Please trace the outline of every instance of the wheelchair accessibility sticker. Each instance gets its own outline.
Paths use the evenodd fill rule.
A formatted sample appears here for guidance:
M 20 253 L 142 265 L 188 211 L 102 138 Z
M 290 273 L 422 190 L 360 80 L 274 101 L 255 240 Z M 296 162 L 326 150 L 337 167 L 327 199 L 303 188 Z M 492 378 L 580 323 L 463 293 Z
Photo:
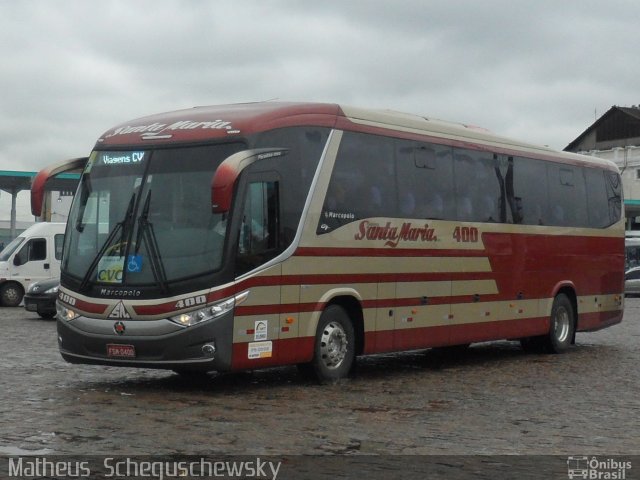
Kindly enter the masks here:
M 127 272 L 129 272 L 134 273 L 141 272 L 142 268 L 142 255 L 129 255 L 127 263 Z

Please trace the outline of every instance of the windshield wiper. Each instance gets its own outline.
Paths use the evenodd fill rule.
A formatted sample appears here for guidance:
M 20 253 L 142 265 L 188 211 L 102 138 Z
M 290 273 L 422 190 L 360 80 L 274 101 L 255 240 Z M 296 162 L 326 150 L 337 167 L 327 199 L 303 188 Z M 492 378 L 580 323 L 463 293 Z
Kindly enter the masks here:
M 128 230 L 127 226 L 130 224 L 135 204 L 136 193 L 133 193 L 130 199 L 124 219 L 121 221 L 116 223 L 102 246 L 93 259 L 80 284 L 79 291 L 84 291 L 87 287 L 91 276 L 95 270 L 101 258 L 111 246 L 111 244 L 119 232 L 121 232 L 120 243 L 124 244 L 125 235 Z
M 147 194 L 141 214 L 138 219 L 138 230 L 137 234 L 134 255 L 138 254 L 142 239 L 146 243 L 149 254 L 152 273 L 155 279 L 158 283 L 163 294 L 167 294 L 169 290 L 167 278 L 157 241 L 154 229 L 152 223 L 148 221 L 148 215 L 150 206 L 151 190 L 149 190 Z

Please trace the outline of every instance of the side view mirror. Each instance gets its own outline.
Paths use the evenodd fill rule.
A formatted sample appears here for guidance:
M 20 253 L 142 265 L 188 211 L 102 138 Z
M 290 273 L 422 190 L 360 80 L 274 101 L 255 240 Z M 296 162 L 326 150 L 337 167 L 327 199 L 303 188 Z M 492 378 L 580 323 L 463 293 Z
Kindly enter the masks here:
M 20 255 L 15 255 L 13 259 L 13 262 L 14 266 L 21 266 L 23 263 L 20 257 Z
M 37 217 L 41 217 L 42 211 L 43 201 L 46 189 L 46 185 L 49 180 L 59 174 L 73 170 L 84 169 L 89 157 L 82 157 L 64 161 L 56 164 L 51 165 L 39 171 L 37 175 L 33 178 L 31 188 L 31 206 L 32 214 Z
M 217 168 L 212 179 L 211 186 L 211 201 L 213 213 L 225 213 L 230 211 L 235 183 L 243 170 L 252 164 L 258 161 L 284 156 L 288 153 L 287 149 L 264 148 L 260 149 L 247 150 L 233 154 L 223 161 L 221 165 Z

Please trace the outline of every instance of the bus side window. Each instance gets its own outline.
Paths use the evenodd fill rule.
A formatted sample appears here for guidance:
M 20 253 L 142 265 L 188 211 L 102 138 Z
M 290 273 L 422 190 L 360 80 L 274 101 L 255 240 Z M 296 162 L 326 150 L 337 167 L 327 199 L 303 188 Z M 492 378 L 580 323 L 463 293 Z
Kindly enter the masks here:
M 500 170 L 497 155 L 484 151 L 456 148 L 454 152 L 454 165 L 455 187 L 457 206 L 457 213 L 456 218 L 460 221 L 468 221 L 489 222 L 506 221 L 506 215 L 501 214 L 501 207 L 504 203 L 504 176 Z
M 248 184 L 239 236 L 237 255 L 238 263 L 237 276 L 245 273 L 259 266 L 278 254 L 279 213 L 278 196 L 278 183 L 273 181 L 266 182 L 253 182 Z
M 514 201 L 510 203 L 511 213 L 515 223 L 527 225 L 546 225 L 550 223 L 548 185 L 547 177 L 546 162 L 522 157 L 514 157 L 512 167 L 512 171 L 506 183 L 506 189 L 509 193 L 508 197 Z
M 452 219 L 456 217 L 453 180 L 452 148 L 447 146 L 404 140 L 397 140 L 395 153 L 397 166 L 398 209 L 393 216 L 426 219 Z
M 396 168 L 394 156 L 394 138 L 351 132 L 345 132 L 338 151 L 322 211 L 322 216 L 316 231 L 318 235 L 328 233 L 347 224 L 361 219 L 377 217 L 400 216 L 397 203 L 398 199 L 396 184 Z M 410 209 L 410 202 L 405 206 Z
M 586 205 L 587 203 L 586 182 L 581 168 L 576 166 L 547 163 L 547 169 L 548 187 L 551 217 L 550 218 L 550 225 L 565 226 L 585 227 L 589 225 Z

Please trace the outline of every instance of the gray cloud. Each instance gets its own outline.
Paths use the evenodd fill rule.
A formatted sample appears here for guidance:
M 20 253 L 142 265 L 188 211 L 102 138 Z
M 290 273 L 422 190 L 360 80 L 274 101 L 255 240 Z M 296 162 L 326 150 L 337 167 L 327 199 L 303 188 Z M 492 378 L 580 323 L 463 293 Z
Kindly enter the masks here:
M 543 0 L 529 3 L 504 0 L 470 1 L 351 1 L 302 2 L 293 0 L 225 2 L 186 0 L 154 0 L 86 2 L 75 0 L 0 1 L 0 48 L 2 63 L 0 110 L 0 170 L 35 170 L 60 159 L 88 154 L 99 135 L 116 123 L 152 113 L 199 105 L 272 99 L 325 101 L 392 109 L 480 125 L 502 134 L 561 149 L 612 105 L 640 104 L 637 88 L 637 25 L 640 4 L 620 0 L 608 2 Z

